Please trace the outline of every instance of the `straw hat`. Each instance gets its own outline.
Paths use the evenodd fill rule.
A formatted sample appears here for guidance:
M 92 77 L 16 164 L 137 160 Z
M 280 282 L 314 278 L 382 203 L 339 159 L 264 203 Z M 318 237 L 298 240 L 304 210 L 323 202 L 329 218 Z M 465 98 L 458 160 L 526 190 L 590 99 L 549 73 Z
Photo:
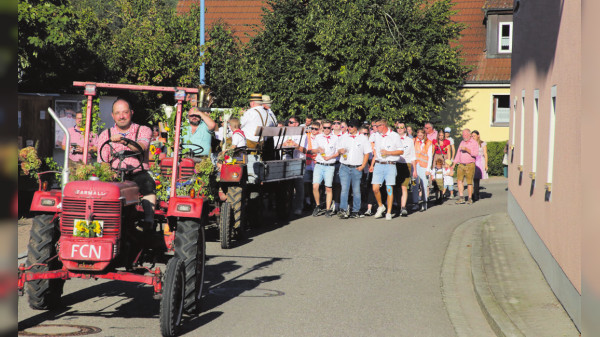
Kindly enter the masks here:
M 262 102 L 262 94 L 258 93 L 252 93 L 250 96 L 250 97 L 249 101 Z
M 269 95 L 262 95 L 262 103 L 265 104 L 270 104 L 268 105 L 272 104 L 272 101 Z

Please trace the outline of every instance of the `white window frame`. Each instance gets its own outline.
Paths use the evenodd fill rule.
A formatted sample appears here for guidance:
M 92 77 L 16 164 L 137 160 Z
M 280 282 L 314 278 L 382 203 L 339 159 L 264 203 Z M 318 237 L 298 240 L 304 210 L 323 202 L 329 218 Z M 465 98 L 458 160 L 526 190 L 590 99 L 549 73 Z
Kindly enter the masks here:
M 556 85 L 551 87 L 550 111 L 549 140 L 548 166 L 547 179 L 547 183 L 551 185 L 553 178 L 553 167 L 555 147 L 555 134 L 556 112 L 557 89 Z
M 533 95 L 533 118 L 532 153 L 532 162 L 531 173 L 535 174 L 537 170 L 538 143 L 539 125 L 539 89 L 535 89 Z
M 510 124 L 510 93 L 492 93 L 490 97 L 490 126 L 495 127 L 508 127 Z M 497 96 L 508 96 L 509 102 L 509 108 L 508 106 L 509 111 L 508 120 L 505 122 L 497 122 L 494 115 L 494 109 L 496 109 L 496 107 L 494 103 L 494 97 Z
M 514 146 L 516 142 L 516 134 L 515 136 L 516 128 L 516 115 L 518 98 L 516 97 L 515 96 L 513 101 L 512 118 L 512 126 L 511 124 L 512 133 L 511 144 L 514 148 Z
M 525 130 L 525 91 L 523 88 L 522 92 L 521 101 L 521 114 L 520 135 L 520 157 L 519 164 L 522 168 L 524 161 L 524 152 L 525 148 L 524 144 Z
M 503 54 L 512 53 L 513 28 L 513 23 L 511 22 L 499 22 L 498 31 L 498 53 Z M 509 49 L 507 50 L 502 50 L 502 30 L 503 26 L 509 26 L 510 28 L 509 41 Z

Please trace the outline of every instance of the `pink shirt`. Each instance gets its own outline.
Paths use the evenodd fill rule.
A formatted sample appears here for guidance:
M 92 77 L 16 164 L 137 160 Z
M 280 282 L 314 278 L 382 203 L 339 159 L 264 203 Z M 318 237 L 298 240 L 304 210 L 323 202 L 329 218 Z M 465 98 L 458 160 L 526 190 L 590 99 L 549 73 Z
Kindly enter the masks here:
M 127 138 L 135 141 L 147 149 L 152 135 L 152 130 L 148 127 L 132 123 L 126 132 L 122 132 L 114 126 L 110 129 L 111 135 L 120 134 Z M 98 148 L 98 162 L 102 162 L 102 157 L 110 161 L 110 150 L 109 145 L 106 145 L 100 154 L 100 148 Z M 123 160 L 121 167 L 135 167 L 139 165 L 138 160 L 134 157 L 130 157 Z M 108 134 L 108 130 L 104 130 L 98 138 L 98 147 L 100 147 L 109 139 Z M 114 143 L 110 143 L 116 152 L 127 150 L 132 151 L 129 147 L 120 143 Z M 149 159 L 148 150 L 145 150 L 143 165 L 144 170 L 149 170 L 149 164 L 148 166 Z M 112 164 L 112 168 L 118 168 L 119 160 L 115 160 Z M 132 172 L 138 172 L 142 170 L 138 168 Z M 135 139 L 137 132 L 137 140 Z
M 465 164 L 474 163 L 477 156 L 479 152 L 479 146 L 477 142 L 472 138 L 470 138 L 469 141 L 462 141 L 457 149 L 457 153 L 455 157 L 454 162 L 458 164 Z M 460 147 L 464 147 L 469 149 L 471 154 L 469 152 L 460 150 Z
M 77 126 L 69 127 L 68 131 L 70 136 L 70 143 L 78 145 L 84 148 L 84 133 L 79 130 Z M 69 159 L 76 162 L 83 161 L 83 153 L 72 153 L 71 146 L 66 144 L 66 136 L 64 136 L 62 141 L 62 145 L 65 146 L 65 151 L 69 151 Z M 90 139 L 89 146 L 97 146 L 97 136 L 94 134 L 90 134 Z M 92 162 L 91 161 L 91 156 L 89 152 L 89 147 L 88 149 L 88 163 Z
M 428 134 L 426 134 L 427 139 L 433 142 L 433 141 L 437 139 L 438 132 L 434 130 L 432 133 Z

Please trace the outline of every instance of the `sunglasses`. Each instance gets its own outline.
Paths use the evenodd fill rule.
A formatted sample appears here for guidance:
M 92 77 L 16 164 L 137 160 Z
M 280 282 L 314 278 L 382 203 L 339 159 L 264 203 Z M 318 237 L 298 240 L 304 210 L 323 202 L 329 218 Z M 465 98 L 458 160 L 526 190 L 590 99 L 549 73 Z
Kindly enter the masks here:
M 360 134 L 364 135 L 368 135 L 368 133 L 366 132 Z
M 396 128 L 398 129 L 405 129 L 405 127 L 403 127 L 399 126 L 399 127 Z
M 334 125 L 338 125 L 342 123 L 340 122 L 333 122 Z
M 323 127 L 323 129 L 331 129 L 331 127 Z
M 189 115 L 188 118 L 196 117 L 197 118 L 202 118 L 198 115 L 194 114 L 193 115 Z

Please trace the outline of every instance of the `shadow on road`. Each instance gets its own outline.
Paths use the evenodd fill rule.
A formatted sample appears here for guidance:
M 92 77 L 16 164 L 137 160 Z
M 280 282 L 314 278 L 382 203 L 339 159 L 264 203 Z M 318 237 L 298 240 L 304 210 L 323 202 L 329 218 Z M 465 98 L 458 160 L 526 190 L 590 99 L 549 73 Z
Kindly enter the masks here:
M 18 331 L 26 330 L 49 321 L 61 319 L 71 319 L 71 317 L 108 317 L 131 318 L 159 318 L 159 301 L 154 299 L 152 287 L 140 284 L 115 281 L 111 281 L 92 285 L 68 294 L 62 297 L 62 306 L 55 310 L 43 312 L 18 322 Z M 258 287 L 264 283 L 279 279 L 282 275 L 263 276 L 250 279 L 244 277 L 255 271 L 264 269 L 285 258 L 273 258 L 265 257 L 266 261 L 259 262 L 234 278 L 225 281 L 224 275 L 236 271 L 242 267 L 233 260 L 227 260 L 214 265 L 207 264 L 205 272 L 205 293 L 202 304 L 202 313 L 198 316 L 185 317 L 182 328 L 182 333 L 192 331 L 216 319 L 224 313 L 217 311 L 209 312 L 230 300 Z M 101 302 L 107 304 L 97 309 L 74 308 L 76 304 L 91 300 L 95 303 Z M 211 288 L 223 290 L 213 293 Z M 27 300 L 26 295 L 21 300 Z

